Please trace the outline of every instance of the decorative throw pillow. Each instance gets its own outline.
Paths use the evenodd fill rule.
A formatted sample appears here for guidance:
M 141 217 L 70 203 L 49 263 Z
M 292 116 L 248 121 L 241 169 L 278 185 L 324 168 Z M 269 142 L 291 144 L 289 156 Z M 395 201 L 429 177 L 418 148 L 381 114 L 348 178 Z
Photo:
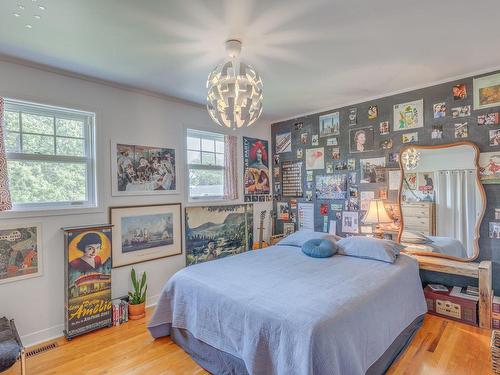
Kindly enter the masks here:
M 308 241 L 312 239 L 323 239 L 331 241 L 336 242 L 340 237 L 333 235 L 327 233 L 321 232 L 308 231 L 300 230 L 284 238 L 275 245 L 282 246 L 292 246 L 301 247 Z
M 311 239 L 304 243 L 302 247 L 303 253 L 311 257 L 320 258 L 324 258 L 333 256 L 337 251 L 337 245 L 329 240 L 317 239 Z
M 361 236 L 352 236 L 354 237 L 345 238 L 337 242 L 339 254 L 344 255 L 377 260 L 389 263 L 394 263 L 401 250 L 406 247 L 393 241 Z
M 419 232 L 411 230 L 404 230 L 401 237 L 401 242 L 403 242 L 415 244 L 426 244 L 434 242 L 429 238 L 423 234 Z

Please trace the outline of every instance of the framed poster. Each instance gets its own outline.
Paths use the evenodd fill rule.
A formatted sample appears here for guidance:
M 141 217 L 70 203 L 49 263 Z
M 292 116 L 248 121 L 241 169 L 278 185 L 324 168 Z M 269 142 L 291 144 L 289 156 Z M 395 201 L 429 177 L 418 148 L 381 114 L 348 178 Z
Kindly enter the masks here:
M 43 272 L 43 266 L 41 250 L 41 223 L 32 224 L 2 225 L 0 227 L 0 284 L 41 276 Z
M 241 253 L 252 249 L 253 237 L 253 210 L 251 204 L 238 204 L 236 205 L 202 206 L 196 207 L 186 207 L 185 214 L 186 256 L 186 264 L 187 266 Z
M 385 163 L 385 157 L 381 157 L 377 158 L 361 159 L 360 161 L 361 171 L 361 176 L 360 183 L 385 183 L 386 179 L 385 174 L 386 174 Z
M 479 160 L 479 169 L 480 179 L 483 184 L 500 184 L 500 152 L 486 152 L 484 153 L 480 153 Z
M 94 330 L 112 325 L 111 278 L 111 260 L 112 234 L 111 225 L 98 225 L 82 227 L 64 227 L 65 257 L 65 326 L 64 335 L 69 339 Z
M 182 254 L 181 209 L 181 203 L 167 204 L 139 206 L 110 207 L 110 220 L 113 227 L 113 262 L 113 268 L 134 264 L 166 257 Z
M 281 153 L 290 152 L 291 150 L 291 133 L 289 132 L 287 133 L 277 134 L 275 138 L 276 143 L 275 147 L 277 149 L 275 150 L 277 154 Z
M 366 128 L 352 129 L 350 131 L 350 152 L 353 153 L 363 152 L 370 151 L 374 149 L 374 127 L 364 127 Z
M 490 75 L 478 78 L 474 78 L 473 83 L 474 110 L 476 110 L 498 106 L 500 106 L 500 73 Z
M 302 174 L 302 161 L 284 161 L 282 164 L 282 193 L 284 197 L 303 197 Z
M 393 110 L 393 114 L 394 118 L 393 125 L 395 131 L 412 129 L 416 128 L 420 128 L 424 126 L 423 99 L 405 103 L 403 103 L 394 105 Z
M 175 149 L 163 147 L 134 145 L 111 142 L 112 192 L 112 196 L 131 195 L 146 195 L 169 194 L 178 193 L 177 188 L 177 177 L 176 158 Z
M 359 233 L 359 216 L 358 212 L 354 211 L 343 211 L 342 214 L 342 232 L 347 233 L 351 233 L 355 234 Z
M 243 150 L 244 172 L 244 195 L 249 195 L 270 194 L 269 162 L 269 152 L 268 141 L 254 138 L 243 137 Z
M 340 135 L 339 112 L 335 112 L 329 114 L 323 115 L 319 117 L 319 137 L 325 137 L 335 135 Z

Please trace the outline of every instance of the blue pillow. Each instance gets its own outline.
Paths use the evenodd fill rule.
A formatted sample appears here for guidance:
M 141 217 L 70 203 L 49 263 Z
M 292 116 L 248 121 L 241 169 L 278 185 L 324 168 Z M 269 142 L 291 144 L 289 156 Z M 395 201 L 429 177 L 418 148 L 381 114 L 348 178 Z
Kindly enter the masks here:
M 361 236 L 352 236 L 354 237 L 345 238 L 337 242 L 339 249 L 338 254 L 362 258 L 377 260 L 389 263 L 394 263 L 401 250 L 406 247 L 393 241 Z
M 311 257 L 320 258 L 324 258 L 333 256 L 337 251 L 337 246 L 332 242 L 328 240 L 318 239 L 312 239 L 305 242 L 302 246 L 302 250 L 304 254 Z

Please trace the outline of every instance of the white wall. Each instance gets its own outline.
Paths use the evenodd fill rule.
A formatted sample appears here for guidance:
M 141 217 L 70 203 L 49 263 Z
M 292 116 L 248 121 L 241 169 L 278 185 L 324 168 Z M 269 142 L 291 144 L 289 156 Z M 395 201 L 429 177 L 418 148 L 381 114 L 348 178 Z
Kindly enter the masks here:
M 181 202 L 184 207 L 187 202 L 185 172 L 184 132 L 186 127 L 219 131 L 224 130 L 212 123 L 204 107 L 121 89 L 98 83 L 21 65 L 0 61 L 0 96 L 95 112 L 97 133 L 97 168 L 100 208 L 90 211 L 79 211 L 74 214 L 47 215 L 45 211 L 34 217 L 18 217 L 9 213 L 0 214 L 0 224 L 12 223 L 41 222 L 43 226 L 43 276 L 0 285 L 0 315 L 16 319 L 16 324 L 27 345 L 61 335 L 64 321 L 64 263 L 63 234 L 60 227 L 67 226 L 108 223 L 108 206 L 134 205 Z M 146 145 L 162 145 L 175 148 L 177 152 L 179 195 L 111 197 L 110 164 L 110 140 Z M 138 272 L 146 271 L 149 279 L 148 294 L 148 305 L 154 304 L 163 285 L 174 273 L 185 265 L 184 252 L 182 255 L 134 265 Z M 130 286 L 129 276 L 130 266 L 112 270 L 113 297 L 126 294 Z M 270 126 L 261 122 L 245 130 L 230 132 L 239 136 L 245 135 L 270 139 Z M 242 197 L 242 179 L 240 175 L 240 202 Z M 242 170 L 242 157 L 240 157 L 238 171 Z M 200 90 L 205 86 L 201 82 Z M 239 144 L 241 154 L 241 138 Z

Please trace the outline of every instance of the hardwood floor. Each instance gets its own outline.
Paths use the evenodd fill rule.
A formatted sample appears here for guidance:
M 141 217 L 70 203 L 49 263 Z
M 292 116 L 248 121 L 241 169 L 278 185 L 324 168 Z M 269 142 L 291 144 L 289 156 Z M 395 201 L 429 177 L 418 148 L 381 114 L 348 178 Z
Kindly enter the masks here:
M 57 340 L 59 347 L 27 359 L 27 375 L 53 375 L 57 374 L 72 375 L 123 375 L 150 375 L 169 374 L 195 375 L 209 374 L 200 367 L 179 347 L 168 338 L 164 338 L 154 341 L 146 330 L 146 322 L 153 311 L 149 310 L 146 319 L 130 322 L 120 326 L 98 331 L 76 338 L 69 342 L 62 338 Z M 399 360 L 389 369 L 388 374 L 455 375 L 492 375 L 489 356 L 489 347 L 490 331 L 477 328 L 447 320 L 435 316 L 427 315 L 423 326 L 416 335 L 411 344 Z M 19 367 L 17 365 L 4 374 L 9 375 L 19 374 Z

